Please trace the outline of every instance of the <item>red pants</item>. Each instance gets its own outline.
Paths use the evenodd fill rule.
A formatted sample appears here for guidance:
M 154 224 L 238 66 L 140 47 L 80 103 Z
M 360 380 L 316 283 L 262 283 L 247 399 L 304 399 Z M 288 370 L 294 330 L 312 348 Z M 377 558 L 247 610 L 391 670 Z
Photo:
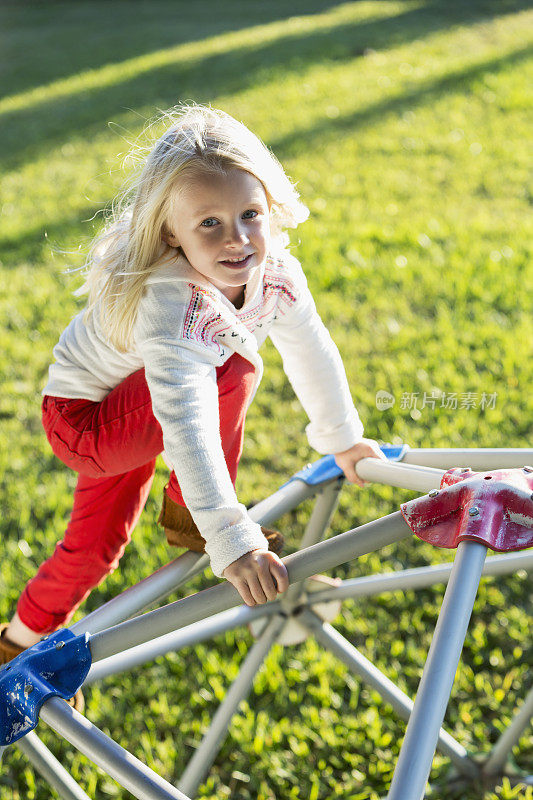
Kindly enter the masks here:
M 68 621 L 78 606 L 105 576 L 116 567 L 147 500 L 155 469 L 155 458 L 163 449 L 162 429 L 153 414 L 150 396 L 143 369 L 126 378 L 100 402 L 46 396 L 43 401 L 43 424 L 54 453 L 67 465 L 79 473 L 70 520 L 63 540 L 56 547 L 53 555 L 41 565 L 36 576 L 27 584 L 16 608 L 23 623 L 37 633 L 48 633 Z M 254 383 L 254 367 L 235 353 L 217 372 L 221 440 L 231 479 L 235 483 L 237 468 L 242 449 L 245 416 Z M 172 500 L 185 506 L 175 474 L 171 474 L 166 490 Z

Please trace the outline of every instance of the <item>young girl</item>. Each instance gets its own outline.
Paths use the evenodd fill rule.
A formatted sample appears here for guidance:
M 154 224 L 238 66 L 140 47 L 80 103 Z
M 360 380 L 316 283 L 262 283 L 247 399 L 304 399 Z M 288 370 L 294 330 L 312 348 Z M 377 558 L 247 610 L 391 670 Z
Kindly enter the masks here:
M 160 519 L 172 541 L 208 553 L 214 574 L 229 579 L 249 606 L 266 602 L 288 588 L 287 571 L 279 557 L 280 537 L 252 521 L 234 491 L 246 412 L 262 376 L 262 362 L 257 350 L 269 335 L 281 354 L 285 370 L 310 419 L 306 434 L 312 447 L 322 454 L 333 453 L 348 480 L 362 486 L 354 467 L 361 457 L 383 457 L 375 441 L 362 438 L 363 428 L 352 402 L 339 353 L 318 315 L 299 262 L 287 251 L 285 227 L 295 227 L 309 215 L 278 161 L 248 128 L 222 112 L 194 105 L 169 111 L 172 124 L 152 149 L 135 184 L 112 222 L 94 242 L 89 258 L 88 305 L 65 329 L 55 349 L 43 400 L 43 424 L 54 453 L 78 474 L 72 513 L 63 540 L 24 589 L 11 624 L 2 626 L 0 656 L 3 662 L 66 622 L 86 596 L 118 563 L 146 501 L 154 473 L 156 456 L 163 451 L 172 468 Z

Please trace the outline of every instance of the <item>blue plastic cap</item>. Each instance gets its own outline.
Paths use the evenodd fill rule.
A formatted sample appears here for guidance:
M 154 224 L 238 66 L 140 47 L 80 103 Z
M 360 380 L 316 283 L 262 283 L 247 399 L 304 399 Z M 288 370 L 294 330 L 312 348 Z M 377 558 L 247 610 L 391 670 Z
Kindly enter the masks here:
M 74 696 L 83 683 L 92 663 L 88 633 L 76 636 L 68 629 L 61 629 L 25 651 L 0 669 L 0 745 L 5 746 L 13 743 L 35 728 L 39 717 L 39 711 L 43 703 L 52 696 L 57 696 L 66 700 Z

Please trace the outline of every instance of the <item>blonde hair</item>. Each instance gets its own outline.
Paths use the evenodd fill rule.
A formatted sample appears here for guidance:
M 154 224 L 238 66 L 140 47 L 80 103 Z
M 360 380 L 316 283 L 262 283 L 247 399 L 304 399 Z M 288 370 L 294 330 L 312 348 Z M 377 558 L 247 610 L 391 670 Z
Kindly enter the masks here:
M 85 267 L 88 271 L 86 281 L 77 294 L 89 293 L 86 317 L 92 314 L 98 302 L 100 309 L 99 321 L 111 344 L 122 353 L 131 347 L 137 312 L 147 279 L 156 269 L 159 261 L 172 248 L 161 239 L 168 232 L 167 221 L 171 208 L 172 193 L 181 182 L 198 173 L 226 172 L 234 167 L 254 175 L 263 185 L 271 212 L 271 228 L 275 245 L 284 246 L 288 240 L 283 228 L 295 227 L 309 216 L 308 209 L 300 202 L 298 193 L 273 153 L 243 124 L 224 112 L 200 105 L 185 106 L 181 105 L 164 112 L 163 119 L 171 123 L 165 132 L 155 143 L 139 171 L 114 201 L 104 230 L 93 240 Z M 151 127 L 159 124 L 159 117 Z

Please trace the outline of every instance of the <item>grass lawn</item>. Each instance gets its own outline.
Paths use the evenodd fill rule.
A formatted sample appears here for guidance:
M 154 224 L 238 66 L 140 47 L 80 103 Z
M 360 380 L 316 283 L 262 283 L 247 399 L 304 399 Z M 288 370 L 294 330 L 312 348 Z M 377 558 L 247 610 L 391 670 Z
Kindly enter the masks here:
M 243 120 L 271 146 L 297 184 L 312 216 L 292 237 L 321 313 L 339 347 L 368 437 L 414 446 L 531 447 L 532 234 L 530 157 L 533 14 L 520 0 L 368 0 L 339 4 L 317 0 L 285 2 L 98 0 L 4 2 L 0 11 L 1 288 L 0 293 L 0 454 L 2 566 L 0 581 L 0 620 L 12 614 L 20 590 L 62 535 L 76 478 L 52 455 L 40 425 L 40 395 L 55 342 L 82 302 L 72 296 L 81 276 L 64 272 L 82 264 L 84 250 L 130 166 L 121 167 L 122 157 L 156 111 L 186 100 L 212 103 Z M 232 726 L 199 797 L 245 800 L 376 800 L 386 794 L 405 728 L 388 705 L 310 639 L 296 648 L 274 647 Z M 97 725 L 173 783 L 177 781 L 253 641 L 248 629 L 240 629 L 86 690 L 87 714 Z M 526 693 L 531 662 L 527 574 L 482 580 L 445 723 L 467 750 L 487 753 Z M 345 603 L 334 625 L 411 696 L 416 690 L 443 595 L 443 586 Z M 277 352 L 270 344 L 264 348 L 265 378 L 249 414 L 238 491 L 247 505 L 273 492 L 290 475 L 315 456 L 304 437 L 306 419 L 285 378 Z M 161 462 L 146 509 L 118 569 L 90 597 L 76 619 L 175 557 L 155 523 L 167 470 Z M 376 485 L 362 490 L 346 487 L 331 528 L 334 534 L 393 511 L 413 493 Z M 337 576 L 355 576 L 449 560 L 450 556 L 413 538 L 335 570 Z M 43 725 L 38 732 L 92 798 L 126 800 L 129 795 Z M 56 795 L 14 747 L 3 757 L 0 800 L 45 800 Z M 427 798 L 459 800 L 533 798 L 533 792 L 501 782 L 494 788 L 446 789 L 449 761 L 437 754 Z M 291 550 L 296 548 L 311 507 L 307 504 L 279 522 Z M 531 771 L 533 749 L 530 730 L 512 753 L 517 767 Z M 396 396 L 394 407 L 378 411 L 374 398 L 380 389 Z M 192 591 L 215 583 L 210 572 L 186 587 Z

